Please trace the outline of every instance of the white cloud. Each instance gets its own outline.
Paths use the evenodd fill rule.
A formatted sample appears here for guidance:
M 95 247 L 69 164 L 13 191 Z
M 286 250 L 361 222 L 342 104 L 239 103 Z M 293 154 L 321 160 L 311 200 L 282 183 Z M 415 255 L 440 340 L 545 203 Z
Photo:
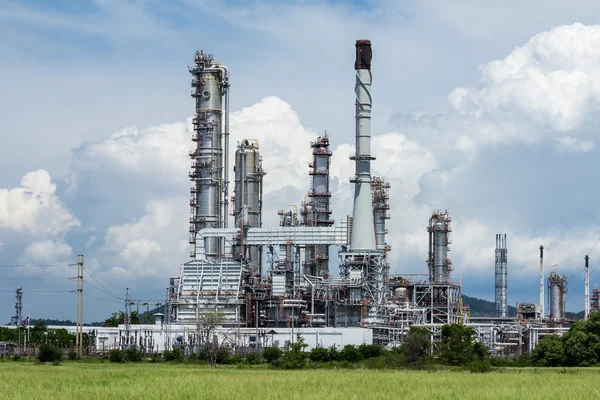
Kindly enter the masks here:
M 62 240 L 55 241 L 48 239 L 35 242 L 26 247 L 21 258 L 24 262 L 48 264 L 60 262 L 64 262 L 68 263 L 72 261 L 73 250 L 72 247 Z
M 103 264 L 109 267 L 107 275 L 113 277 L 135 276 L 153 279 L 164 279 L 178 270 L 178 265 L 188 259 L 190 249 L 187 236 L 187 219 L 189 215 L 189 211 L 187 207 L 187 197 L 175 197 L 162 200 L 149 201 L 146 208 L 146 214 L 137 220 L 108 228 L 101 251 L 104 253 Z
M 559 149 L 569 152 L 577 152 L 584 153 L 592 151 L 595 149 L 595 143 L 590 140 L 584 141 L 571 137 L 562 137 L 555 139 L 558 145 Z
M 42 169 L 26 174 L 21 181 L 21 187 L 12 189 L 0 189 L 0 228 L 6 231 L 29 234 L 35 237 L 42 237 L 46 236 L 55 237 L 60 236 L 79 224 L 76 218 L 66 209 L 62 205 L 56 194 L 56 185 L 52 181 L 47 171 Z

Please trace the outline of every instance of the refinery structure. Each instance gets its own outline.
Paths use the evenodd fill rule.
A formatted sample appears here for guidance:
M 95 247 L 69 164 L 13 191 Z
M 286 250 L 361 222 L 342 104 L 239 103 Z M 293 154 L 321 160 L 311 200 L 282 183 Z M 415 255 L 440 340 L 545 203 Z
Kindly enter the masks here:
M 168 323 L 174 326 L 192 325 L 208 314 L 219 313 L 223 329 L 255 330 L 306 328 L 355 328 L 370 329 L 374 343 L 390 347 L 402 343 L 412 325 L 428 327 L 435 342 L 443 325 L 449 323 L 467 323 L 478 331 L 478 337 L 497 355 L 517 354 L 532 348 L 540 336 L 565 329 L 564 295 L 567 281 L 555 273 L 548 278 L 550 314 L 546 319 L 544 315 L 543 281 L 541 288 L 541 304 L 518 303 L 517 316 L 508 316 L 507 253 L 507 238 L 505 234 L 496 236 L 496 318 L 469 319 L 469 306 L 462 303 L 460 282 L 452 275 L 453 267 L 449 256 L 452 229 L 450 214 L 444 210 L 434 210 L 424 232 L 429 234 L 429 246 L 422 274 L 391 275 L 386 224 L 390 217 L 390 184 L 384 178 L 371 175 L 371 163 L 375 158 L 371 152 L 371 69 L 372 53 L 370 40 L 358 40 L 355 45 L 355 152 L 349 158 L 354 161 L 355 173 L 350 180 L 354 187 L 353 213 L 336 222 L 332 218 L 329 172 L 332 154 L 328 135 L 318 136 L 305 150 L 313 153 L 308 167 L 309 189 L 299 207 L 279 209 L 280 227 L 267 228 L 262 225 L 263 199 L 263 180 L 268 178 L 268 166 L 263 167 L 258 140 L 241 139 L 232 150 L 229 141 L 229 69 L 214 60 L 212 53 L 196 52 L 194 66 L 189 69 L 192 76 L 192 96 L 195 100 L 191 157 L 190 226 L 191 260 L 182 265 L 179 276 L 170 278 Z M 334 245 L 337 249 L 337 260 L 329 258 Z M 233 177 L 233 193 L 229 199 L 230 176 Z M 230 152 L 233 156 L 233 166 L 228 163 Z
M 423 235 L 428 234 L 428 248 L 421 274 L 390 274 L 390 246 L 386 237 L 390 210 L 390 182 L 371 174 L 371 162 L 376 159 L 371 152 L 372 62 L 371 41 L 357 40 L 355 46 L 355 152 L 350 156 L 356 171 L 350 179 L 354 193 L 352 213 L 338 221 L 332 219 L 330 180 L 329 176 L 332 154 L 329 137 L 325 134 L 306 144 L 306 151 L 313 155 L 307 169 L 307 194 L 299 207 L 281 208 L 278 212 L 280 224 L 274 228 L 263 226 L 263 181 L 268 178 L 268 166 L 263 166 L 259 142 L 250 138 L 241 140 L 231 149 L 229 128 L 230 80 L 229 69 L 201 50 L 195 54 L 191 85 L 195 106 L 191 144 L 189 241 L 192 246 L 190 260 L 182 264 L 178 276 L 170 277 L 164 314 L 156 313 L 156 324 L 133 326 L 128 322 L 117 327 L 96 329 L 96 351 L 136 344 L 159 352 L 174 345 L 188 348 L 197 346 L 201 320 L 218 315 L 218 334 L 233 337 L 239 348 L 282 344 L 294 340 L 294 332 L 301 332 L 311 346 L 371 343 L 389 347 L 401 345 L 414 325 L 430 331 L 433 347 L 440 338 L 442 325 L 453 323 L 469 324 L 494 356 L 507 357 L 530 352 L 544 335 L 562 333 L 568 329 L 565 307 L 568 279 L 553 269 L 547 278 L 544 272 L 544 247 L 540 245 L 539 272 L 540 304 L 516 303 L 516 312 L 509 316 L 507 234 L 497 234 L 495 252 L 495 317 L 470 316 L 469 305 L 463 304 L 461 284 L 454 275 L 450 252 L 452 241 L 452 219 L 447 210 L 433 210 L 428 222 L 423 222 Z M 600 288 L 589 291 L 589 259 L 585 257 L 585 318 L 600 310 Z M 21 288 L 16 293 L 14 324 L 21 324 Z M 125 303 L 126 316 L 132 303 L 128 293 Z
M 351 180 L 354 186 L 353 213 L 339 221 L 331 219 L 329 171 L 332 155 L 328 135 L 319 136 L 306 147 L 313 157 L 308 166 L 309 190 L 300 207 L 279 210 L 280 226 L 275 229 L 262 227 L 262 187 L 269 174 L 263 167 L 257 140 L 247 139 L 238 142 L 233 159 L 233 196 L 229 200 L 229 71 L 209 54 L 197 51 L 192 69 L 192 95 L 195 99 L 194 133 L 192 137 L 195 146 L 191 151 L 190 239 L 192 260 L 183 264 L 179 276 L 171 279 L 171 299 L 169 321 L 175 324 L 193 323 L 208 313 L 220 313 L 224 326 L 269 328 L 282 327 L 356 327 L 373 329 L 375 340 L 384 344 L 401 340 L 411 324 L 443 324 L 461 321 L 460 286 L 451 278 L 452 264 L 448 256 L 452 220 L 446 211 L 434 211 L 427 227 L 429 234 L 428 272 L 421 275 L 390 276 L 389 247 L 386 238 L 386 223 L 390 217 L 389 200 L 390 184 L 385 179 L 371 175 L 371 163 L 375 158 L 371 152 L 371 43 L 367 40 L 356 41 L 355 82 L 355 151 L 350 158 L 354 161 L 355 173 Z M 329 257 L 332 245 L 337 247 L 337 263 Z M 234 223 L 228 225 L 229 209 Z M 335 264 L 338 271 L 329 271 Z

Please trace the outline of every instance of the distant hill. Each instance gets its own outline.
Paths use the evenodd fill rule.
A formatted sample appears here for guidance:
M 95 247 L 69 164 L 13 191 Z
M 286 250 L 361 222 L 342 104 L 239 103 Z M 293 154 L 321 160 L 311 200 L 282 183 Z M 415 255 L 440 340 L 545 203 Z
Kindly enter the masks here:
M 486 316 L 495 316 L 495 303 L 493 302 L 467 296 L 463 294 L 463 303 L 470 305 L 470 315 L 475 317 Z M 567 319 L 576 320 L 580 320 L 584 318 L 584 310 L 576 313 L 572 312 L 566 312 Z M 516 308 L 509 305 L 508 308 L 508 317 L 515 317 L 517 312 Z
M 495 308 L 495 303 L 485 300 L 467 296 L 463 294 L 463 304 L 468 304 L 470 308 L 470 315 L 475 317 L 484 316 L 495 316 L 496 313 Z M 508 305 L 508 317 L 515 317 L 517 312 L 515 307 Z

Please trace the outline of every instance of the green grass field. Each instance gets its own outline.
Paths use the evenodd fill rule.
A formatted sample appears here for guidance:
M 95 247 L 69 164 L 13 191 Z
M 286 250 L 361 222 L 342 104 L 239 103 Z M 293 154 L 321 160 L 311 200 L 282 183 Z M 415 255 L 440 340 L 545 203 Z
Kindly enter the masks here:
M 0 362 L 0 399 L 78 399 L 82 400 L 103 399 L 258 399 L 419 399 L 588 399 L 600 397 L 600 369 L 510 369 L 483 374 L 442 371 L 431 372 L 419 371 L 327 370 L 282 371 L 264 368 L 242 369 L 223 367 L 212 370 L 204 366 L 156 364 L 125 364 L 66 362 L 58 366 L 36 364 L 32 362 Z

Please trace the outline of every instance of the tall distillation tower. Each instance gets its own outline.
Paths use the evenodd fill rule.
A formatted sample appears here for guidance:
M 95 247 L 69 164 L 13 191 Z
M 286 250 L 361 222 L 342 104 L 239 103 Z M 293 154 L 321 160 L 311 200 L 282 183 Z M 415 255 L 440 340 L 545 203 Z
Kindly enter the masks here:
M 313 159 L 309 164 L 311 179 L 311 188 L 307 196 L 312 199 L 309 203 L 303 202 L 301 212 L 303 219 L 303 223 L 308 226 L 329 227 L 335 222 L 331 218 L 330 200 L 331 194 L 329 187 L 329 170 L 332 153 L 329 147 L 330 145 L 328 135 L 317 137 L 317 140 L 311 143 Z M 316 244 L 315 245 L 307 246 L 306 251 L 305 274 L 313 276 L 324 277 L 329 275 L 329 246 Z
M 194 60 L 195 66 L 188 69 L 193 76 L 191 85 L 193 89 L 191 95 L 196 99 L 195 106 L 195 116 L 192 121 L 194 129 L 192 140 L 197 144 L 189 154 L 192 159 L 192 169 L 189 175 L 192 181 L 190 205 L 191 209 L 190 220 L 190 243 L 194 245 L 191 257 L 196 257 L 196 233 L 205 228 L 228 228 L 227 214 L 228 206 L 228 185 L 229 109 L 229 77 L 227 68 L 219 63 L 214 62 L 212 54 L 207 54 L 197 51 Z M 223 252 L 223 244 L 218 238 L 208 238 L 205 244 L 206 260 L 217 260 Z
M 448 257 L 449 245 L 452 243 L 450 235 L 451 231 L 451 218 L 447 211 L 434 211 L 430 219 L 427 229 L 429 233 L 429 256 L 427 262 L 429 269 L 429 274 L 430 282 L 441 283 L 448 282 L 450 277 L 450 271 L 452 271 L 452 262 Z
M 551 322 L 559 323 L 565 321 L 565 300 L 564 295 L 567 291 L 567 277 L 558 275 L 556 272 L 552 272 L 548 277 L 549 299 L 549 317 Z
M 259 152 L 259 146 L 258 141 L 254 140 L 244 139 L 239 143 L 235 154 L 234 177 L 234 196 L 233 200 L 234 206 L 233 214 L 235 219 L 235 224 L 241 228 L 244 225 L 251 227 L 257 228 L 262 226 L 262 208 L 263 178 L 266 173 L 262 166 L 262 158 Z M 257 276 L 261 276 L 261 252 L 258 247 L 252 246 L 245 258 L 250 259 L 249 266 L 251 273 Z M 244 208 L 247 207 L 247 220 L 242 221 Z
M 496 237 L 495 264 L 495 297 L 496 317 L 507 317 L 508 312 L 507 295 L 507 257 L 506 234 L 497 234 Z
M 350 303 L 362 304 L 362 309 L 347 308 L 346 323 L 350 325 L 361 323 L 363 327 L 369 324 L 376 324 L 381 322 L 381 308 L 386 287 L 385 251 L 377 250 L 375 236 L 373 207 L 371 193 L 371 161 L 375 159 L 371 152 L 371 136 L 370 127 L 372 100 L 371 95 L 371 86 L 372 80 L 371 67 L 372 53 L 370 40 L 357 40 L 356 45 L 356 59 L 355 63 L 356 79 L 355 84 L 356 152 L 350 158 L 355 161 L 355 175 L 351 180 L 354 185 L 354 196 L 353 213 L 350 231 L 350 249 L 342 248 L 340 252 L 340 277 L 349 281 L 348 298 Z

